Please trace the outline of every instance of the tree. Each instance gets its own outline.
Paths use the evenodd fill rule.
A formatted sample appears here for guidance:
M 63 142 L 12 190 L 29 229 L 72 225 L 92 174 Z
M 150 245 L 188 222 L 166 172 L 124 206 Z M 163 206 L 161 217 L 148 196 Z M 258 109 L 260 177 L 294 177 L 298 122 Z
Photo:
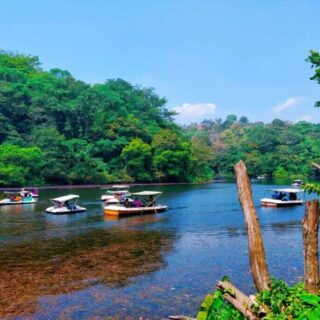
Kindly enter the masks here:
M 151 169 L 151 161 L 152 157 L 151 150 L 151 146 L 145 143 L 140 139 L 137 138 L 132 140 L 127 146 L 122 149 L 121 158 L 124 162 L 126 171 L 127 171 L 128 175 L 132 177 L 136 181 L 148 181 L 152 180 Z
M 317 81 L 318 84 L 320 84 L 320 55 L 318 52 L 311 50 L 310 49 L 310 54 L 306 61 L 311 63 L 311 67 L 313 68 L 315 72 L 314 75 L 310 77 L 310 80 L 314 80 Z M 320 101 L 318 101 L 315 103 L 315 107 L 320 107 Z

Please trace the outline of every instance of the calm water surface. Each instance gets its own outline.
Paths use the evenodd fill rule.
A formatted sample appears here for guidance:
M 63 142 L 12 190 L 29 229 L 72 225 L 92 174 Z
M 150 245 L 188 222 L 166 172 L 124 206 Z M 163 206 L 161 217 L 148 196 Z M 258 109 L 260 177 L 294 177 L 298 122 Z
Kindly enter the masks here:
M 34 205 L 0 207 L 0 316 L 4 319 L 140 319 L 165 319 L 168 315 L 179 314 L 196 315 L 200 303 L 206 294 L 213 291 L 215 282 L 227 274 L 239 288 L 248 293 L 254 293 L 248 262 L 247 241 L 242 213 L 238 202 L 235 183 L 215 183 L 205 185 L 183 185 L 148 187 L 147 190 L 160 190 L 164 192 L 160 202 L 169 206 L 170 210 L 163 214 L 116 219 L 111 219 L 104 216 L 100 199 L 102 192 L 99 188 L 88 189 L 42 190 L 38 203 Z M 298 281 L 303 274 L 303 259 L 302 236 L 300 222 L 304 214 L 304 206 L 276 209 L 260 208 L 259 200 L 272 185 L 256 183 L 252 187 L 262 230 L 270 272 L 275 277 L 283 278 L 291 283 Z M 74 215 L 54 216 L 45 213 L 45 208 L 50 206 L 48 199 L 70 193 L 80 194 L 81 204 L 87 208 L 87 212 Z M 141 191 L 147 187 L 135 187 L 134 191 Z

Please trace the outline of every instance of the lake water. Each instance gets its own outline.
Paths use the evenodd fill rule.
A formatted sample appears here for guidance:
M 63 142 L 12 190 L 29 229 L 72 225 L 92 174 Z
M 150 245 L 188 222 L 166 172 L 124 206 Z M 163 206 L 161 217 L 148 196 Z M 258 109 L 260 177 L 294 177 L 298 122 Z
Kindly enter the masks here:
M 205 295 L 213 291 L 216 281 L 227 274 L 234 284 L 247 293 L 255 293 L 249 268 L 247 242 L 242 212 L 237 199 L 236 185 L 232 183 L 214 183 L 202 185 L 181 185 L 134 187 L 131 191 L 158 190 L 165 192 L 159 201 L 170 208 L 166 213 L 117 219 L 105 217 L 100 197 L 103 191 L 97 188 L 87 189 L 60 189 L 42 190 L 37 205 L 0 207 L 0 317 L 11 319 L 164 319 L 170 315 L 182 314 L 195 316 L 199 306 Z M 253 192 L 262 231 L 268 263 L 271 275 L 293 283 L 299 281 L 303 275 L 303 255 L 301 221 L 304 214 L 304 206 L 277 209 L 261 208 L 258 203 L 265 190 L 274 185 L 253 182 Z M 82 205 L 88 209 L 86 213 L 59 216 L 45 214 L 45 208 L 50 206 L 49 198 L 71 193 L 80 195 Z

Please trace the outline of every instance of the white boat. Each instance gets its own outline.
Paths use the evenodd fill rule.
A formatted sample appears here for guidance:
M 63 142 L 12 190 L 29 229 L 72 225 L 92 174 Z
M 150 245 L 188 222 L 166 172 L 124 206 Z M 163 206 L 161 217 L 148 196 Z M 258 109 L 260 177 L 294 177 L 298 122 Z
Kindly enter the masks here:
M 70 194 L 71 195 L 68 195 L 56 198 L 49 200 L 54 204 L 53 206 L 46 209 L 47 214 L 48 213 L 57 214 L 65 214 L 82 212 L 86 211 L 86 208 L 82 207 L 77 204 L 79 197 L 78 195 L 74 195 Z
M 257 176 L 258 181 L 259 180 L 263 180 L 266 179 L 266 175 L 264 174 L 262 175 Z
M 291 185 L 291 186 L 300 187 L 303 185 L 303 180 L 294 180 Z
M 114 185 L 112 186 L 107 188 L 106 194 L 102 195 L 101 197 L 101 201 L 106 201 L 106 204 L 116 204 L 121 203 L 122 199 L 124 202 L 124 198 L 130 196 L 129 187 L 128 185 Z
M 37 188 L 22 188 L 20 192 L 21 195 L 31 194 L 32 197 L 35 198 L 39 197 L 39 192 Z
M 106 205 L 104 208 L 104 212 L 106 215 L 119 216 L 127 216 L 141 214 L 153 214 L 163 212 L 167 210 L 168 206 L 156 204 L 156 200 L 161 196 L 162 192 L 154 191 L 141 191 L 143 192 L 132 193 L 132 195 L 137 197 L 131 201 L 127 198 L 124 204 Z
M 271 207 L 279 207 L 292 206 L 301 205 L 303 204 L 303 200 L 297 196 L 304 191 L 298 189 L 290 188 L 284 188 L 282 189 L 271 189 L 267 191 L 272 192 L 271 197 L 261 199 L 261 204 L 262 206 Z
M 27 194 L 23 196 L 20 192 L 4 192 L 6 196 L 7 197 L 1 200 L 0 201 L 0 206 L 7 205 L 22 205 L 35 203 L 38 201 L 29 194 Z

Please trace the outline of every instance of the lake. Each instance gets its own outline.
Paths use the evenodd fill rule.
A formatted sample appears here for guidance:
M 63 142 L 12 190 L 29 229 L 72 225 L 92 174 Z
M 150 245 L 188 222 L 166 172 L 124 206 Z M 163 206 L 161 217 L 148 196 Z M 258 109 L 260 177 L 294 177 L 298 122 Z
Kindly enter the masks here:
M 246 293 L 255 293 L 249 267 L 247 241 L 242 212 L 237 198 L 236 185 L 232 183 L 213 183 L 201 185 L 180 185 L 133 187 L 130 191 L 159 190 L 165 192 L 158 202 L 169 205 L 169 210 L 165 213 L 117 219 L 105 217 L 100 197 L 104 191 L 98 188 L 84 189 L 53 189 L 41 190 L 39 202 L 34 205 L 0 207 L 0 317 L 11 319 L 164 319 L 170 315 L 182 314 L 196 316 L 200 304 L 207 293 L 213 292 L 216 281 L 228 274 L 233 283 Z M 292 284 L 300 280 L 303 275 L 303 255 L 301 221 L 304 214 L 304 206 L 276 209 L 260 207 L 259 201 L 264 195 L 264 191 L 275 185 L 259 182 L 252 185 L 263 236 L 270 273 L 274 277 L 281 278 Z M 81 204 L 88 209 L 86 213 L 59 216 L 46 214 L 44 209 L 50 206 L 49 198 L 71 194 L 80 194 Z

